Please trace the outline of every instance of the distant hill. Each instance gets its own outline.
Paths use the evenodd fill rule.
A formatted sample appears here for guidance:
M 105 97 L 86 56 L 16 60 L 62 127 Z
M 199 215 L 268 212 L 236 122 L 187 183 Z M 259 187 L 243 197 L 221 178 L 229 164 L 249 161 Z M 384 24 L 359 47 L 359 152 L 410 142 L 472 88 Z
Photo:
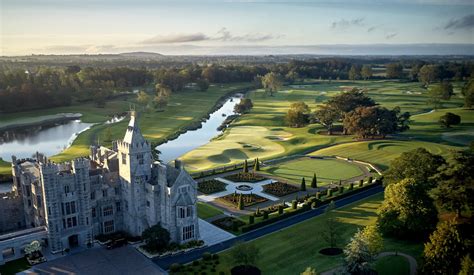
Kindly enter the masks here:
M 158 53 L 150 52 L 128 52 L 126 53 L 121 53 L 119 54 L 120 56 L 133 57 L 149 58 L 158 57 L 164 57 L 164 55 Z

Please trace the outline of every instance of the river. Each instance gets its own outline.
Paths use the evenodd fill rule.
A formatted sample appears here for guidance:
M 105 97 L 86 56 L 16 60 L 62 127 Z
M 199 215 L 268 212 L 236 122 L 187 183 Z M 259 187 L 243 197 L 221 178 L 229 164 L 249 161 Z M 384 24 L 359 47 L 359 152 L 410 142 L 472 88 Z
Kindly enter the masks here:
M 155 148 L 160 152 L 159 158 L 166 163 L 178 158 L 186 153 L 207 143 L 213 138 L 223 132 L 217 129 L 229 115 L 235 114 L 233 110 L 235 105 L 239 103 L 243 95 L 241 94 L 237 94 L 226 101 L 221 108 L 211 114 L 210 115 L 209 119 L 202 123 L 202 127 L 198 129 L 188 131 L 182 134 L 175 139 L 162 144 Z

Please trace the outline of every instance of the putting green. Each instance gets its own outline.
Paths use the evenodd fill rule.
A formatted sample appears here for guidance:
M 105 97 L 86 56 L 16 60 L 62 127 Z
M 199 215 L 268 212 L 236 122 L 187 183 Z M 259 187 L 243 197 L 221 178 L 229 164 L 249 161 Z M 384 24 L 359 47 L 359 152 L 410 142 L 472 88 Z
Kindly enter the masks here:
M 310 184 L 313 174 L 316 173 L 319 186 L 328 184 L 333 181 L 335 182 L 363 175 L 363 171 L 357 166 L 342 160 L 328 159 L 320 159 L 303 158 L 283 163 L 273 166 L 263 168 L 262 172 L 281 178 L 288 180 L 290 183 L 299 184 L 301 183 L 302 177 L 305 177 L 306 183 Z

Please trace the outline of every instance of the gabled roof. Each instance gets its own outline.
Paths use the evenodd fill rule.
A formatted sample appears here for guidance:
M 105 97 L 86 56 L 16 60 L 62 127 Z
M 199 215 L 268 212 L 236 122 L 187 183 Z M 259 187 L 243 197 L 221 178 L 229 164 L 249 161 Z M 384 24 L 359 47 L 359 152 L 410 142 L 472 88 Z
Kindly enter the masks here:
M 179 206 L 184 206 L 193 205 L 194 203 L 191 198 L 189 194 L 187 193 L 181 193 L 178 198 L 176 202 L 176 205 Z

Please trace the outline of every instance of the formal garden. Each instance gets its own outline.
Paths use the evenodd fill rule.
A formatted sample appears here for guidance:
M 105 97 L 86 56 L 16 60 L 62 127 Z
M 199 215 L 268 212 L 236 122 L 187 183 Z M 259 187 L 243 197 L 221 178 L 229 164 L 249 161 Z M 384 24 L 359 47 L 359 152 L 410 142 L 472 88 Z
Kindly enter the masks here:
M 275 182 L 261 186 L 263 187 L 263 192 L 279 197 L 282 197 L 300 191 L 300 188 L 297 187 L 283 182 Z
M 253 193 L 247 194 L 240 193 L 234 192 L 236 193 L 229 194 L 222 197 L 217 198 L 217 201 L 240 209 L 264 202 L 268 201 L 268 199 Z
M 212 180 L 208 180 L 200 182 L 198 182 L 198 191 L 205 194 L 211 194 L 219 192 L 226 190 L 226 184 L 220 181 L 213 179 Z

